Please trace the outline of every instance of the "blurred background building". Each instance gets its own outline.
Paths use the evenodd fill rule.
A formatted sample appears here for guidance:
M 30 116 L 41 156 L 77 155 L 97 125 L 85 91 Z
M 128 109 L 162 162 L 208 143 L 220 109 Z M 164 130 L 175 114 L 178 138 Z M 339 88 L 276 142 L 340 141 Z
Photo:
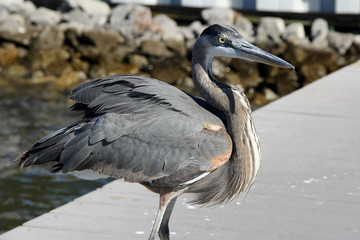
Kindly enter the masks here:
M 189 7 L 198 7 L 202 8 L 207 7 L 221 7 L 239 9 L 263 11 L 270 11 L 293 12 L 303 13 L 312 12 L 336 13 L 341 14 L 356 14 L 360 13 L 360 0 L 224 0 L 220 1 L 216 0 L 107 0 L 107 2 L 114 3 L 135 3 L 147 5 L 165 5 Z

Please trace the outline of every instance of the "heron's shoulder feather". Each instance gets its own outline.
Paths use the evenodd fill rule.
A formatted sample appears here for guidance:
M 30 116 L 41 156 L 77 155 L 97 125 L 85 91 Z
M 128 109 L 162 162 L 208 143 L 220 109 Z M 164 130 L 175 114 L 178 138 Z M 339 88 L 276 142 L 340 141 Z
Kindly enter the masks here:
M 80 85 L 73 90 L 70 98 L 75 101 L 72 110 L 85 112 L 85 117 L 92 117 L 107 113 L 146 115 L 173 112 L 186 116 L 191 116 L 197 118 L 203 118 L 215 124 L 223 124 L 224 119 L 221 112 L 212 107 L 203 100 L 192 96 L 164 82 L 155 79 L 129 75 L 116 75 L 114 76 L 93 80 Z

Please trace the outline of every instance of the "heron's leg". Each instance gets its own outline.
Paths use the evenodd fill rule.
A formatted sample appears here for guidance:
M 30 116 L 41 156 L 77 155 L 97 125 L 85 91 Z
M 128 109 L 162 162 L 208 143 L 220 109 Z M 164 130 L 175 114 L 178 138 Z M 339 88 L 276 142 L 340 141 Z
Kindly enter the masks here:
M 177 196 L 183 192 L 184 190 L 183 191 L 179 191 L 175 192 L 171 191 L 161 192 L 160 195 L 160 204 L 155 220 L 151 233 L 149 237 L 149 240 L 154 240 L 156 239 L 156 235 L 159 235 L 159 236 L 161 240 L 165 240 L 169 239 L 168 223 L 171 213 L 176 201 Z M 161 229 L 161 233 L 159 234 L 159 233 L 160 228 Z
M 177 196 L 171 199 L 171 200 L 166 208 L 162 221 L 160 227 L 158 234 L 161 240 L 168 240 L 170 239 L 169 234 L 169 227 L 168 225 L 171 214 L 177 199 Z

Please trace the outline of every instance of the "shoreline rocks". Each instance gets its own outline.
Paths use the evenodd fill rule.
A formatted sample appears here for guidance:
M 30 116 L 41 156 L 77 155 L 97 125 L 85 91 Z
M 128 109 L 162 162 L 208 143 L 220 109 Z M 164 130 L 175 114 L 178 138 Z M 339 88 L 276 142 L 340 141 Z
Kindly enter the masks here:
M 221 80 L 232 84 L 241 85 L 254 105 L 262 105 L 299 88 L 358 59 L 360 51 L 360 35 L 329 32 L 327 22 L 322 19 L 316 19 L 311 26 L 311 35 L 306 37 L 304 26 L 300 23 L 287 24 L 280 18 L 262 17 L 256 27 L 240 13 L 230 9 L 205 9 L 202 14 L 204 24 L 197 20 L 186 26 L 181 26 L 174 20 L 163 14 L 154 15 L 149 8 L 139 5 L 119 5 L 111 9 L 105 2 L 94 0 L 65 0 L 56 11 L 41 7 L 37 8 L 32 2 L 21 0 L 10 0 L 0 4 L 0 79 L 18 84 L 39 85 L 59 91 L 68 91 L 77 84 L 88 79 L 109 75 L 127 73 L 159 78 L 187 91 L 195 92 L 191 79 L 191 57 L 193 45 L 196 39 L 207 25 L 220 22 L 234 26 L 249 41 L 287 60 L 296 67 L 296 72 L 266 66 L 261 64 L 250 63 L 237 59 L 218 58 L 214 62 L 214 74 Z M 221 17 L 219 13 L 226 13 L 226 17 Z

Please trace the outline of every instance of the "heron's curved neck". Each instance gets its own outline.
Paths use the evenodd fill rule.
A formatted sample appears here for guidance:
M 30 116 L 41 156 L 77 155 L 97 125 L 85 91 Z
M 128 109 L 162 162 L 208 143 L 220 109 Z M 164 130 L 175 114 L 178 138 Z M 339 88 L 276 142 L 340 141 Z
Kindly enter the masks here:
M 194 84 L 199 93 L 204 97 L 206 101 L 210 103 L 211 105 L 224 112 L 224 113 L 228 111 L 230 107 L 229 103 L 229 99 L 227 95 L 223 90 L 223 89 L 219 87 L 220 83 L 216 80 L 212 73 L 211 67 L 213 56 L 206 54 L 200 54 L 201 50 L 197 49 L 195 44 L 194 49 L 192 63 L 192 73 Z
M 251 116 L 251 109 L 248 101 L 244 93 L 236 87 L 220 83 L 213 77 L 211 70 L 211 64 L 213 57 L 208 54 L 201 55 L 202 50 L 195 46 L 194 49 L 192 65 L 193 69 L 193 80 L 196 87 L 199 92 L 210 104 L 223 112 L 226 118 L 227 124 L 227 129 L 233 140 L 233 150 L 231 159 L 229 162 L 231 165 L 228 175 L 234 176 L 229 181 L 233 187 L 234 183 L 237 187 L 235 191 L 240 192 L 250 187 L 255 179 L 260 163 L 260 148 L 258 140 Z

